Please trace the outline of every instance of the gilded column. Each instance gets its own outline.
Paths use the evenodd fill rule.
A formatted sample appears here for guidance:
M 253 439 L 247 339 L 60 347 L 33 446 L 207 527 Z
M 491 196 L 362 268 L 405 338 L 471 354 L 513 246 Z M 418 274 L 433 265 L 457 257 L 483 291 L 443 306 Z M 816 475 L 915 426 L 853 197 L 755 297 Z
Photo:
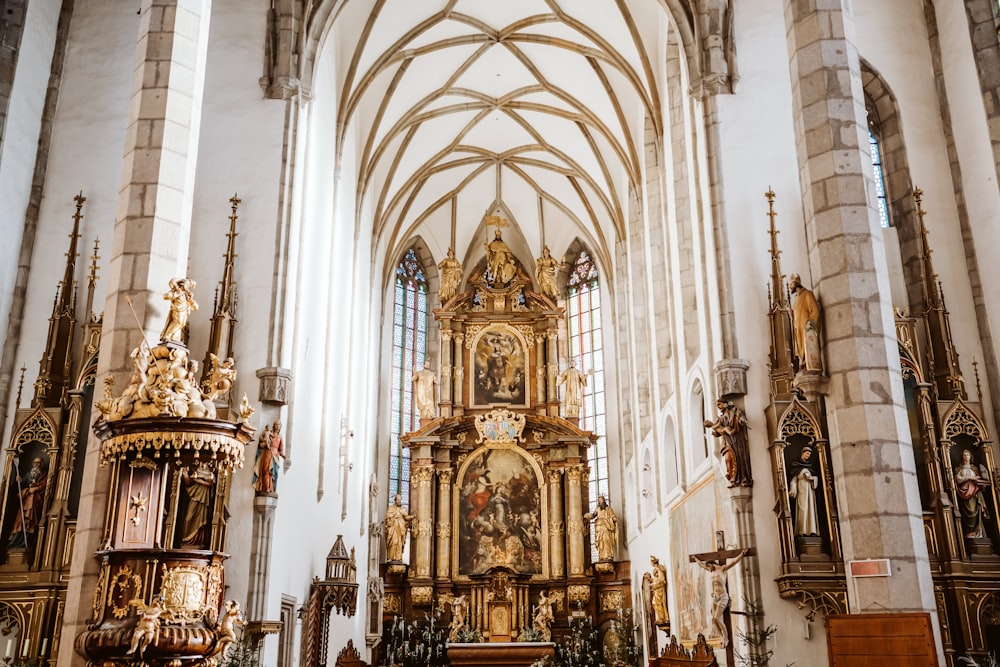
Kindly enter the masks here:
M 441 416 L 450 416 L 450 407 L 446 407 L 452 403 L 452 365 L 453 361 L 452 338 L 452 331 L 449 329 L 442 328 L 441 333 L 441 371 L 440 400 Z
M 564 526 L 561 477 L 562 477 L 562 469 L 549 469 L 547 473 L 549 489 L 549 528 L 551 573 L 553 578 L 563 577 L 565 570 L 565 560 L 563 536 Z
M 558 357 L 557 350 L 557 333 L 554 329 L 547 332 L 547 398 L 552 402 L 556 404 L 554 410 L 549 416 L 558 416 L 558 395 L 556 385 L 557 376 L 559 371 L 557 361 Z
M 454 332 L 455 348 L 458 352 L 457 358 L 454 361 L 454 395 L 453 399 L 455 407 L 460 409 L 463 405 L 463 382 L 464 372 L 463 361 L 465 357 L 463 346 L 465 336 L 463 332 Z
M 584 466 L 576 465 L 566 468 L 568 483 L 566 518 L 568 539 L 569 571 L 569 576 L 578 576 L 584 574 L 584 542 L 583 538 L 584 526 L 582 518 L 582 502 L 581 484 L 584 474 Z
M 415 543 L 415 577 L 430 577 L 431 573 L 433 518 L 431 490 L 431 485 L 434 474 L 434 468 L 427 466 L 414 466 L 411 471 L 411 491 L 415 508 L 415 519 L 412 531 Z
M 451 514 L 452 481 L 453 469 L 438 470 L 438 502 L 437 525 L 436 529 L 437 545 L 436 576 L 442 579 L 447 579 L 450 575 L 450 562 L 452 525 Z
M 545 336 L 541 335 L 535 335 L 536 353 L 536 372 L 537 402 L 541 404 L 548 400 L 545 382 Z

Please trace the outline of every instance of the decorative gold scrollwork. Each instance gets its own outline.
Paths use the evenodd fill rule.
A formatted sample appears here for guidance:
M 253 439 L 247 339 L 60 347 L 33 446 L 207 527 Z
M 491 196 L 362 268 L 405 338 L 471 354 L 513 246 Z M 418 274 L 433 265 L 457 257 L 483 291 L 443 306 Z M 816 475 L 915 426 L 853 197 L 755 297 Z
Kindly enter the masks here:
M 163 575 L 160 591 L 164 601 L 165 610 L 164 615 L 165 619 L 182 625 L 201 619 L 206 608 L 205 602 L 208 574 L 206 570 L 194 568 L 189 566 L 179 566 L 172 568 L 163 565 Z

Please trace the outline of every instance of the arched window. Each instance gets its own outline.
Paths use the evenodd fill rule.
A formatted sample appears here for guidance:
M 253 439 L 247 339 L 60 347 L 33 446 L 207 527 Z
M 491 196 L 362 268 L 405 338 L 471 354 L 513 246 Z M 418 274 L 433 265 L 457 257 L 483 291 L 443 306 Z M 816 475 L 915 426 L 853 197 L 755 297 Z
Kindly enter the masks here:
M 404 503 L 408 505 L 409 477 L 409 450 L 402 447 L 400 436 L 417 428 L 419 419 L 413 400 L 412 389 L 412 379 L 414 372 L 422 367 L 425 360 L 427 332 L 427 278 L 414 249 L 410 247 L 397 267 L 394 286 L 392 377 L 391 450 L 389 458 L 389 498 L 398 493 L 402 494 Z
M 567 294 L 567 307 L 569 338 L 569 356 L 577 361 L 577 367 L 587 375 L 587 383 L 583 393 L 580 414 L 580 427 L 598 434 L 598 439 L 588 458 L 591 469 L 589 484 L 590 502 L 595 502 L 598 495 L 608 495 L 608 461 L 607 450 L 603 350 L 601 324 L 601 299 L 597 266 L 585 249 L 581 251 L 569 275 Z
M 889 209 L 887 200 L 881 143 L 882 131 L 878 116 L 870 104 L 868 110 L 868 131 L 870 155 L 872 162 L 876 187 L 877 203 L 880 221 L 883 228 L 888 228 L 890 224 Z

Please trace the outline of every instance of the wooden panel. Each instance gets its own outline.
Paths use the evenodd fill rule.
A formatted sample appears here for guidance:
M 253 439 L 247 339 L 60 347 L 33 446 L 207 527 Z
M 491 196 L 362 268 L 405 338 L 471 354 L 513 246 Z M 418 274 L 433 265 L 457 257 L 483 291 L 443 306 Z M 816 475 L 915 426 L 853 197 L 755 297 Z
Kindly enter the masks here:
M 908 614 L 874 614 L 832 615 L 827 618 L 826 625 L 830 667 L 881 667 L 890 663 L 894 667 L 939 667 L 929 614 L 922 613 Z

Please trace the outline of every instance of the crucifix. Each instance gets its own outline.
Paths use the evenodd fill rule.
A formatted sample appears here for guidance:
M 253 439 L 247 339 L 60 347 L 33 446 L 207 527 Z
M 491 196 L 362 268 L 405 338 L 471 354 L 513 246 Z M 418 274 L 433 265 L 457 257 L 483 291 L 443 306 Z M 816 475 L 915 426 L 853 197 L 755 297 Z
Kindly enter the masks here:
M 715 531 L 717 550 L 713 552 L 689 555 L 689 561 L 696 564 L 709 572 L 712 595 L 712 626 L 711 637 L 720 636 L 721 646 L 726 650 L 727 664 L 734 664 L 733 648 L 730 641 L 732 626 L 726 572 L 742 560 L 745 555 L 755 555 L 750 548 L 725 550 L 725 537 L 723 531 Z

